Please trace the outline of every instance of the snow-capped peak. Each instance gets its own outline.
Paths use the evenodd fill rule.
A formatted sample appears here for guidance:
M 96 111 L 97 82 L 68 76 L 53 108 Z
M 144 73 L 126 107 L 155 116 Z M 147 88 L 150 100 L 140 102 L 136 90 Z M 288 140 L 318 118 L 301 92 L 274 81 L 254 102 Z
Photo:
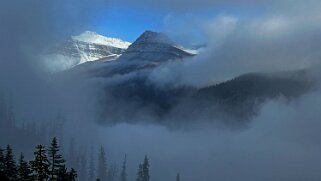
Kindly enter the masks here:
M 77 36 L 72 36 L 72 39 L 75 40 L 90 43 L 103 45 L 110 46 L 123 49 L 127 49 L 131 44 L 132 43 L 128 42 L 115 38 L 111 38 L 101 35 L 94 32 L 88 31 L 86 31 L 81 34 Z
M 162 33 L 155 32 L 149 31 L 145 31 L 122 55 L 118 60 L 121 61 L 144 62 L 161 63 L 170 60 L 181 59 L 185 57 L 193 56 L 194 54 L 188 52 L 180 48 L 175 47 L 177 46 L 169 37 Z

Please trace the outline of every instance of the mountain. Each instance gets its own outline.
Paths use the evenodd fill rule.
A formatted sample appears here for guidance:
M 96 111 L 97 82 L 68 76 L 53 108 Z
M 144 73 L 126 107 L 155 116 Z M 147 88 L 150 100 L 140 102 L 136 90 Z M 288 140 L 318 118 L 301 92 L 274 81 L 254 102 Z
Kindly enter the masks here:
M 119 60 L 130 61 L 138 61 L 143 62 L 143 61 L 151 63 L 151 62 L 156 63 L 164 62 L 169 60 L 182 59 L 189 56 L 192 56 L 193 54 L 181 48 L 177 45 L 165 35 L 161 33 L 158 33 L 150 31 L 146 31 L 134 42 L 120 58 Z
M 206 111 L 210 119 L 216 118 L 231 122 L 241 123 L 256 115 L 260 111 L 261 105 L 267 101 L 275 99 L 282 98 L 289 101 L 294 100 L 308 92 L 313 90 L 315 81 L 313 77 L 311 77 L 308 70 L 298 70 L 294 71 L 275 72 L 267 73 L 250 73 L 238 76 L 231 80 L 199 89 L 191 95 L 188 99 L 193 101 L 193 105 L 188 105 L 191 107 L 198 105 L 199 113 Z M 190 114 L 188 117 L 193 118 L 194 116 Z
M 247 123 L 254 116 L 260 111 L 260 107 L 264 102 L 282 97 L 287 100 L 291 101 L 312 90 L 314 83 L 307 70 L 301 70 L 286 72 L 256 73 L 244 74 L 227 81 L 205 87 L 194 87 L 190 85 L 177 85 L 174 83 L 163 85 L 152 81 L 150 77 L 155 68 L 169 61 L 188 61 L 188 58 L 196 55 L 178 45 L 163 34 L 149 31 L 146 31 L 132 44 L 122 54 L 116 61 L 95 61 L 79 65 L 63 73 L 75 73 L 82 76 L 76 76 L 97 83 L 103 93 L 100 97 L 99 102 L 101 109 L 99 113 L 101 122 L 108 124 L 113 124 L 121 122 L 128 122 L 132 123 L 141 122 L 151 122 L 167 126 L 184 126 L 192 123 L 196 121 L 219 121 L 231 125 L 238 125 Z
M 165 35 L 164 34 L 150 31 L 146 31 L 133 43 L 122 54 L 116 61 L 109 62 L 107 58 L 100 59 L 101 61 L 81 65 L 74 68 L 73 71 L 83 71 L 85 75 L 88 75 L 92 77 L 110 77 L 116 75 L 122 75 L 142 70 L 156 67 L 166 62 L 170 61 L 174 61 L 181 60 L 185 58 L 194 56 L 195 55 L 188 50 L 176 44 Z
M 282 98 L 288 101 L 294 100 L 308 92 L 313 90 L 314 82 L 309 76 L 308 71 L 298 70 L 300 71 L 263 73 L 255 73 L 245 74 L 224 82 L 201 88 L 186 85 L 186 86 L 169 85 L 161 86 L 148 78 L 149 74 L 139 74 L 123 81 L 118 81 L 111 85 L 104 86 L 106 103 L 105 101 L 101 115 L 106 124 L 113 124 L 121 122 L 127 122 L 131 123 L 140 122 L 149 122 L 152 120 L 154 124 L 159 124 L 170 127 L 176 127 L 192 125 L 195 121 L 200 122 L 220 122 L 229 126 L 243 126 L 259 113 L 261 107 L 266 101 Z
M 69 69 L 77 65 L 89 62 L 100 60 L 107 61 L 111 61 L 116 59 L 123 53 L 124 53 L 131 43 L 119 39 L 113 38 L 109 38 L 98 34 L 94 32 L 87 31 L 77 36 L 72 36 L 68 39 L 59 44 L 54 46 L 41 56 L 44 60 L 50 71 L 56 72 L 64 70 Z
M 89 31 L 85 31 L 85 32 L 77 36 L 72 36 L 72 39 L 77 41 L 90 43 L 92 44 L 108 46 L 117 48 L 122 49 L 127 49 L 131 44 L 131 43 L 115 38 L 111 38 L 100 35 L 94 32 Z

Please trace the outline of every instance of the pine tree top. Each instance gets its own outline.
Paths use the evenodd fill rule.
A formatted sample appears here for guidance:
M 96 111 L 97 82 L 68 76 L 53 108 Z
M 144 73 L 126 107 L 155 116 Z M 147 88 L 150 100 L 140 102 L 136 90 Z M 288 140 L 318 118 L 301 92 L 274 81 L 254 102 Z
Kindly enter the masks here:
M 118 180 L 123 181 L 127 181 L 127 177 L 126 164 L 127 155 L 125 153 L 124 161 L 123 162 L 122 169 L 120 175 L 120 179 Z
M 145 166 L 143 167 L 149 167 L 149 160 L 147 155 L 145 155 L 144 161 L 143 165 Z
M 2 158 L 3 160 L 4 158 L 4 151 L 0 146 L 0 162 Z
M 16 163 L 14 159 L 13 151 L 11 147 L 10 146 L 9 144 L 6 149 L 6 154 L 4 160 L 4 162 L 5 166 L 4 171 L 7 177 L 11 180 L 15 180 L 17 175 L 16 172 L 17 172 Z
M 180 181 L 180 174 L 178 173 L 176 177 L 176 181 Z
M 30 181 L 32 180 L 32 175 L 31 177 L 32 171 L 28 163 L 28 161 L 27 163 L 24 159 L 24 157 L 22 153 L 20 155 L 18 169 L 18 176 L 19 180 Z
M 14 158 L 13 151 L 11 147 L 10 146 L 9 144 L 6 149 L 5 160 L 7 165 L 8 164 L 12 164 L 10 163 L 14 164 L 15 163 Z

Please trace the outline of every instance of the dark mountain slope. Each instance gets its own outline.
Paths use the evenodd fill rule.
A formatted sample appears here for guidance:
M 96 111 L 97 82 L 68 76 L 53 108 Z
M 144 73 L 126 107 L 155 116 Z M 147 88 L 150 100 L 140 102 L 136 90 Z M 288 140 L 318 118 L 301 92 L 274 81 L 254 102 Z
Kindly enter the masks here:
M 150 118 L 160 124 L 185 124 L 186 122 L 201 121 L 213 121 L 220 120 L 227 123 L 244 123 L 257 113 L 260 109 L 260 105 L 268 100 L 283 97 L 289 101 L 302 95 L 312 89 L 313 85 L 313 81 L 307 81 L 307 75 L 305 71 L 264 74 L 256 73 L 243 75 L 231 80 L 215 85 L 204 88 L 198 89 L 191 87 L 162 87 L 149 81 L 143 74 L 132 79 L 105 87 L 106 93 L 106 101 L 103 117 L 108 117 L 108 122 L 128 121 L 129 122 L 142 121 L 142 116 L 147 122 Z M 108 106 L 108 102 L 112 104 Z

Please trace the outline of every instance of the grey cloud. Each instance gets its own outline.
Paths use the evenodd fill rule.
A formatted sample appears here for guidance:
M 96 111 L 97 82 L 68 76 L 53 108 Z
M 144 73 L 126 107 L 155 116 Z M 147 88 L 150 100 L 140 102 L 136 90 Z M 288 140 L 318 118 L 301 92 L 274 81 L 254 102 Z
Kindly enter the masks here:
M 107 128 L 104 134 L 106 139 L 105 144 L 114 145 L 108 149 L 109 153 L 117 158 L 121 158 L 123 152 L 119 154 L 119 150 L 130 153 L 128 156 L 129 160 L 130 176 L 134 179 L 136 165 L 132 163 L 139 162 L 139 158 L 148 153 L 151 159 L 151 167 L 153 180 L 169 180 L 173 179 L 176 173 L 180 172 L 183 179 L 189 181 L 197 180 L 201 181 L 212 180 L 246 180 L 253 181 L 260 180 L 264 181 L 273 180 L 277 181 L 282 180 L 306 180 L 317 181 L 321 176 L 318 170 L 321 158 L 319 155 L 321 148 L 319 136 L 320 128 L 319 113 L 316 109 L 320 104 L 320 94 L 316 92 L 304 96 L 295 102 L 289 103 L 281 99 L 268 102 L 262 108 L 260 113 L 247 128 L 235 131 L 206 125 L 190 131 L 172 131 L 155 126 L 133 125 L 120 124 L 112 128 Z M 125 133 L 130 137 L 131 142 L 128 142 L 128 137 L 122 133 Z M 114 141 L 115 136 L 120 140 Z
M 181 172 L 182 179 L 187 181 L 230 180 L 305 180 L 318 181 L 321 176 L 319 171 L 321 161 L 320 154 L 321 149 L 319 135 L 320 131 L 320 94 L 316 93 L 306 95 L 300 99 L 290 103 L 283 100 L 272 101 L 264 105 L 258 117 L 254 118 L 248 128 L 236 131 L 210 126 L 191 131 L 172 131 L 153 125 L 118 125 L 114 127 L 104 127 L 91 124 L 94 120 L 92 116 L 97 107 L 95 100 L 100 93 L 90 89 L 91 85 L 78 83 L 82 80 L 75 79 L 75 85 L 48 82 L 48 76 L 35 68 L 32 52 L 46 44 L 88 27 L 87 22 L 95 16 L 95 12 L 107 5 L 104 1 L 75 1 L 33 1 L 5 0 L 0 2 L 0 76 L 1 86 L 14 90 L 20 103 L 17 107 L 23 115 L 32 115 L 36 112 L 40 114 L 38 118 L 54 113 L 61 106 L 69 119 L 65 129 L 71 130 L 70 137 L 75 136 L 86 144 L 105 145 L 110 161 L 118 161 L 124 153 L 128 153 L 130 176 L 134 180 L 137 164 L 145 154 L 149 154 L 151 158 L 152 180 L 174 180 L 176 172 Z M 181 0 L 171 1 L 139 1 L 118 1 L 124 5 L 160 8 L 172 11 L 189 11 L 191 7 L 199 8 L 220 5 L 245 6 L 250 5 L 257 6 L 268 4 L 271 9 L 261 16 L 243 20 L 233 16 L 220 16 L 211 21 L 204 20 L 190 26 L 205 26 L 204 33 L 210 40 L 209 50 L 201 55 L 183 63 L 173 63 L 162 66 L 153 72 L 151 80 L 163 82 L 172 81 L 199 86 L 207 85 L 245 73 L 256 71 L 271 71 L 309 67 L 320 60 L 321 54 L 319 50 L 321 45 L 319 19 L 319 2 L 315 1 L 276 1 L 257 1 L 245 0 L 213 1 L 197 0 L 185 1 Z
M 37 59 L 36 55 L 51 44 L 55 43 L 73 34 L 87 30 L 91 26 L 91 22 L 101 10 L 109 7 L 107 1 L 99 0 L 92 1 L 86 0 L 60 0 L 54 1 L 46 0 L 42 1 L 4 0 L 0 2 L 0 35 L 1 39 L 0 44 L 0 92 L 6 96 L 10 93 L 13 95 L 15 111 L 17 119 L 17 124 L 21 125 L 23 121 L 30 122 L 36 122 L 40 124 L 54 118 L 60 110 L 71 123 L 82 125 L 94 120 L 93 115 L 95 107 L 93 103 L 96 99 L 95 94 L 95 90 L 73 77 L 67 78 L 75 81 L 61 81 L 44 71 L 42 67 L 38 64 L 41 59 Z

